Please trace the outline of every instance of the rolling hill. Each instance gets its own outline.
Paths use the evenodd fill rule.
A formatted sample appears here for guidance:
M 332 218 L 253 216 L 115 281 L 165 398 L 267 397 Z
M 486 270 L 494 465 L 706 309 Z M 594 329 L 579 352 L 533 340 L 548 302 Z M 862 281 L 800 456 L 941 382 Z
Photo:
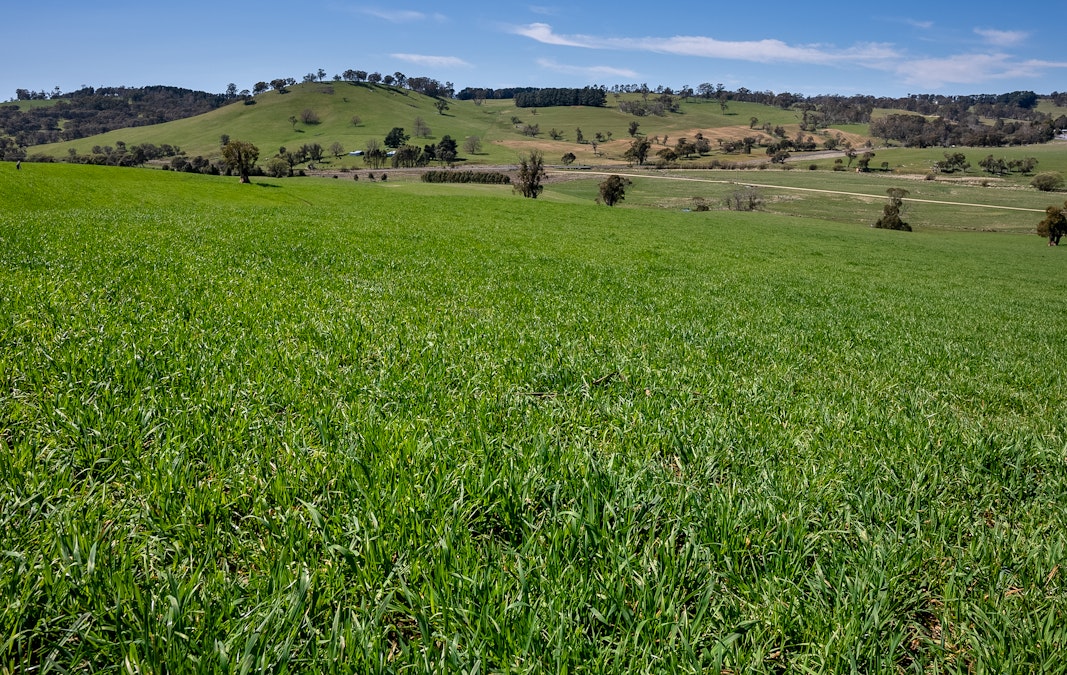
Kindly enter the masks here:
M 424 137 L 413 137 L 409 143 L 420 145 L 435 143 L 446 134 L 460 142 L 475 135 L 483 142 L 479 153 L 460 153 L 465 162 L 481 164 L 510 164 L 522 150 L 539 149 L 551 160 L 572 151 L 583 164 L 619 160 L 629 144 L 629 124 L 638 121 L 640 133 L 650 137 L 676 139 L 702 133 L 710 139 L 735 140 L 747 135 L 767 137 L 761 131 L 750 129 L 752 119 L 782 127 L 793 136 L 799 128 L 800 112 L 756 103 L 734 102 L 725 113 L 718 104 L 694 98 L 679 103 L 679 113 L 640 117 L 620 111 L 611 98 L 605 107 L 516 108 L 512 100 L 448 101 L 448 109 L 440 115 L 434 105 L 437 100 L 399 87 L 345 82 L 298 84 L 284 94 L 272 91 L 255 96 L 253 105 L 237 102 L 198 116 L 152 126 L 123 129 L 75 141 L 35 146 L 32 153 L 61 158 L 73 150 L 80 154 L 89 154 L 94 146 L 149 143 L 177 145 L 189 155 L 218 156 L 221 135 L 252 142 L 261 149 L 261 158 L 272 156 L 282 146 L 290 148 L 317 142 L 325 148 L 337 141 L 347 150 L 363 149 L 371 138 L 381 141 L 392 127 L 402 127 L 411 134 L 419 117 L 431 131 Z M 830 130 L 860 144 L 867 139 L 859 129 Z M 606 139 L 596 147 L 575 142 L 579 127 L 588 141 L 600 133 Z M 289 118 L 300 119 L 305 110 L 313 111 L 320 121 L 316 124 L 292 123 Z M 333 166 L 364 167 L 359 158 L 345 158 Z M 537 136 L 523 135 L 522 128 L 535 125 L 541 130 Z M 549 137 L 553 128 L 561 133 L 560 141 Z M 637 99 L 639 94 L 623 94 L 620 99 Z

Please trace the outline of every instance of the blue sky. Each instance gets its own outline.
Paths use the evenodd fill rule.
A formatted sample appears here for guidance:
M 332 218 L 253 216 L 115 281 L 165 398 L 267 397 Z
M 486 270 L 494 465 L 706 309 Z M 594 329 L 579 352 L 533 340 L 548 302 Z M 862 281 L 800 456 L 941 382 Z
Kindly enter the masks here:
M 84 86 L 138 86 L 164 84 L 221 93 L 231 81 L 241 90 L 278 77 L 301 77 L 322 68 L 329 76 L 350 69 L 433 77 L 456 86 L 573 86 L 642 83 L 675 87 L 708 83 L 761 91 L 899 96 L 911 93 L 999 93 L 1016 90 L 1067 91 L 1067 2 L 1038 0 L 1019 5 L 1000 2 L 939 3 L 898 0 L 891 2 L 631 2 L 627 0 L 534 4 L 475 1 L 232 0 L 163 2 L 121 0 L 35 0 L 5 7 L 5 38 L 0 44 L 0 101 L 14 97 L 17 88 L 69 91 Z

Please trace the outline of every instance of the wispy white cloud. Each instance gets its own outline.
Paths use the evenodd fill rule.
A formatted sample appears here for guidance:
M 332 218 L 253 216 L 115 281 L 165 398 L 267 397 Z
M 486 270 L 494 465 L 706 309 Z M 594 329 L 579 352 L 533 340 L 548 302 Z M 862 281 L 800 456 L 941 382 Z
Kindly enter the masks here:
M 975 33 L 1000 49 L 993 53 L 966 53 L 927 57 L 910 54 L 889 43 L 857 43 L 844 48 L 821 44 L 790 44 L 778 39 L 731 41 L 702 36 L 648 37 L 606 37 L 583 34 L 558 34 L 546 22 L 510 27 L 509 31 L 545 44 L 596 50 L 634 51 L 771 64 L 796 64 L 838 66 L 853 66 L 894 74 L 906 84 L 934 89 L 945 85 L 981 85 L 1003 81 L 1029 79 L 1045 75 L 1049 70 L 1067 68 L 1067 63 L 1023 58 L 1008 52 L 1007 48 L 1024 42 L 1030 36 L 1022 31 L 976 29 Z M 589 72 L 584 69 L 543 61 L 540 65 L 560 72 Z M 608 68 L 599 74 L 636 77 L 632 71 L 613 72 Z M 933 23 L 908 21 L 919 28 L 933 27 Z
M 551 26 L 544 23 L 534 23 L 526 26 L 517 26 L 510 29 L 514 34 L 521 35 L 542 43 L 563 46 L 595 48 L 594 42 L 595 38 L 587 36 L 578 36 L 574 38 L 567 38 L 553 33 Z
M 394 53 L 389 56 L 395 59 L 429 67 L 449 68 L 456 67 L 471 67 L 471 64 L 458 57 L 450 56 L 425 55 L 405 53 Z
M 933 28 L 935 24 L 931 21 L 924 21 L 912 19 L 905 19 L 904 21 L 906 24 L 918 29 L 925 30 L 929 30 Z
M 549 24 L 535 23 L 524 26 L 513 27 L 512 32 L 546 44 L 584 48 L 651 52 L 680 55 L 768 63 L 783 62 L 817 64 L 893 59 L 900 56 L 891 45 L 880 43 L 858 44 L 846 49 L 838 49 L 821 45 L 791 45 L 775 38 L 752 41 L 728 41 L 702 36 L 677 36 L 665 38 L 648 37 L 636 38 L 609 38 L 584 35 L 563 35 L 555 33 Z
M 925 87 L 934 88 L 949 84 L 968 84 L 979 85 L 1000 80 L 1023 79 L 1037 77 L 1047 70 L 1057 68 L 1067 68 L 1067 62 L 1057 62 L 1034 60 L 1019 60 L 1009 54 L 998 53 L 994 54 L 961 54 L 938 58 L 930 58 L 907 60 L 897 65 L 894 70 L 907 83 Z
M 1010 31 L 994 29 L 986 29 L 976 28 L 974 32 L 985 39 L 987 43 L 1000 47 L 1009 47 L 1018 45 L 1024 43 L 1029 37 L 1029 33 L 1022 31 Z
M 532 13 L 547 16 L 555 16 L 561 13 L 560 12 L 559 8 L 550 6 L 538 6 L 530 6 L 529 9 Z
M 431 14 L 413 10 L 391 9 L 386 9 L 374 7 L 359 7 L 356 12 L 394 23 L 408 23 L 432 20 L 440 22 L 446 20 L 445 16 L 439 13 Z
M 606 66 L 579 66 L 560 64 L 554 61 L 547 59 L 539 59 L 537 62 L 542 68 L 565 74 L 582 76 L 592 79 L 609 76 L 631 78 L 638 78 L 639 74 L 635 71 L 628 69 Z

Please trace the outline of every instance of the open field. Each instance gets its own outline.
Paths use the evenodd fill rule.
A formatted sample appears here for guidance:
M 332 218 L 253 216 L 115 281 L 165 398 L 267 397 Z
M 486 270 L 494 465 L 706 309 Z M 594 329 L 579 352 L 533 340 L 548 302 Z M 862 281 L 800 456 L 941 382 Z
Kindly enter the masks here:
M 913 176 L 873 173 L 810 171 L 797 169 L 792 171 L 767 170 L 727 171 L 618 171 L 631 177 L 635 184 L 626 192 L 626 206 L 653 207 L 678 211 L 693 208 L 697 198 L 705 200 L 713 208 L 721 208 L 731 193 L 754 185 L 764 201 L 763 212 L 807 218 L 816 218 L 852 224 L 872 224 L 881 214 L 888 187 L 900 187 L 909 191 L 904 217 L 916 229 L 968 230 L 994 232 L 1033 233 L 1049 204 L 1063 205 L 1064 195 L 1013 186 L 1005 181 L 992 181 L 989 186 L 953 180 L 924 181 Z M 593 199 L 603 175 L 599 172 L 575 171 L 564 174 L 573 177 L 593 173 L 591 177 L 553 186 L 553 192 L 573 196 L 577 201 Z
M 1067 644 L 1067 385 L 1060 362 L 1067 338 L 1067 252 L 1036 237 L 926 229 L 910 234 L 774 213 L 680 212 L 689 186 L 639 177 L 622 209 L 593 206 L 590 180 L 552 184 L 542 200 L 522 200 L 506 189 L 340 180 L 237 180 L 168 172 L 61 165 L 0 166 L 0 672 L 866 672 L 1064 673 Z M 771 176 L 830 173 L 741 172 L 771 183 Z
M 893 173 L 923 175 L 931 172 L 935 162 L 943 160 L 946 153 L 963 153 L 972 167 L 967 172 L 941 176 L 940 178 L 967 179 L 975 183 L 987 182 L 991 185 L 999 184 L 1025 186 L 1032 180 L 1033 175 L 1012 174 L 1001 177 L 995 177 L 983 171 L 978 162 L 990 155 L 1010 160 L 1032 157 L 1039 161 L 1034 172 L 1053 171 L 1067 174 L 1067 142 L 1055 141 L 1047 144 L 1016 147 L 992 148 L 925 148 L 875 147 L 871 168 L 878 168 L 882 162 L 888 162 Z M 834 162 L 833 158 L 812 160 L 821 169 L 831 169 Z M 799 153 L 795 158 L 798 166 L 807 167 L 809 163 Z

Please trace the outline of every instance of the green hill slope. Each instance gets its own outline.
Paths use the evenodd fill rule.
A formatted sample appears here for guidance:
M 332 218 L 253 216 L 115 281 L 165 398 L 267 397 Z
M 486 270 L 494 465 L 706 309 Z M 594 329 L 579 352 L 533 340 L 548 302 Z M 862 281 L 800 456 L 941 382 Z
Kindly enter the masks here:
M 643 135 L 674 140 L 700 132 L 713 140 L 761 134 L 750 128 L 751 118 L 796 132 L 797 112 L 758 104 L 734 103 L 725 114 L 717 104 L 693 99 L 680 103 L 680 112 L 659 116 L 638 117 L 620 111 L 612 97 L 603 108 L 565 107 L 519 109 L 509 100 L 489 100 L 479 105 L 472 101 L 451 100 L 443 115 L 434 108 L 435 99 L 398 87 L 345 83 L 312 83 L 293 86 L 286 95 L 271 91 L 255 97 L 253 106 L 238 102 L 203 115 L 163 124 L 124 129 L 74 141 L 33 147 L 34 153 L 63 158 L 73 149 L 79 154 L 89 154 L 94 146 L 149 143 L 177 145 L 189 155 L 218 156 L 220 136 L 250 141 L 260 147 L 261 159 L 272 156 L 282 145 L 290 149 L 315 142 L 327 148 L 336 141 L 349 151 L 363 149 L 371 138 L 381 142 L 390 129 L 398 125 L 412 135 L 419 117 L 431 131 L 426 137 L 412 137 L 410 143 L 420 145 L 435 143 L 446 134 L 460 142 L 471 135 L 482 140 L 481 150 L 474 155 L 461 151 L 461 157 L 468 163 L 488 164 L 513 163 L 520 152 L 539 148 L 551 162 L 570 151 L 583 163 L 619 161 L 630 142 L 629 125 L 636 120 Z M 588 142 L 600 134 L 606 139 L 595 152 L 591 144 L 578 144 L 576 130 L 580 128 Z M 305 110 L 313 111 L 319 119 L 319 124 L 290 123 L 291 116 L 300 119 Z M 332 166 L 364 167 L 361 159 L 345 157 Z M 523 127 L 537 125 L 541 133 L 533 137 L 522 134 Z M 553 128 L 561 133 L 560 141 L 549 137 Z M 619 100 L 632 99 L 638 95 L 625 95 Z

